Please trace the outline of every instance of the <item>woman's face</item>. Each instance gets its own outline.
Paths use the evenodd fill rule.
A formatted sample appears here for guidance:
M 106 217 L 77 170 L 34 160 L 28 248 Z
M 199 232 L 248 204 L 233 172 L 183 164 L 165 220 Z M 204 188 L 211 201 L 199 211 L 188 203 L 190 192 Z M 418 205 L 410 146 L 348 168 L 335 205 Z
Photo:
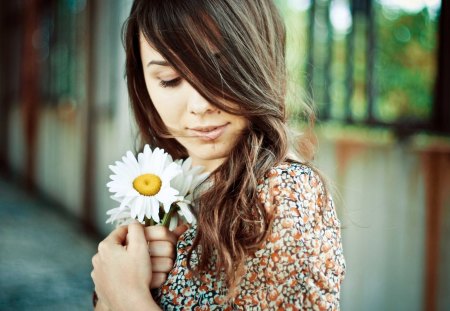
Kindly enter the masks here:
M 140 50 L 146 86 L 151 99 L 162 120 L 169 131 L 181 145 L 185 147 L 193 161 L 193 165 L 203 165 L 210 172 L 222 164 L 237 141 L 241 136 L 242 131 L 247 127 L 247 118 L 230 114 L 212 105 L 204 98 L 170 66 L 164 58 L 156 50 L 152 48 L 141 33 L 140 42 Z

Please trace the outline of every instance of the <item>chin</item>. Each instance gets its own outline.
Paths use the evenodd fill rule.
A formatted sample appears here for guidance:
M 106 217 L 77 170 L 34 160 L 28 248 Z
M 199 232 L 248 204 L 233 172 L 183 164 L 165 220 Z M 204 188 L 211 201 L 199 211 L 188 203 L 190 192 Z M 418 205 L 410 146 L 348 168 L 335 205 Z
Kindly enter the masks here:
M 195 155 L 197 158 L 203 162 L 216 161 L 222 160 L 223 162 L 229 155 L 229 151 L 221 150 L 210 150 L 210 148 L 205 149 L 203 148 L 199 148 L 198 150 L 197 148 Z
M 228 153 L 212 153 L 208 154 L 203 154 L 199 155 L 199 158 L 205 161 L 213 161 L 221 159 L 224 159 L 228 157 Z

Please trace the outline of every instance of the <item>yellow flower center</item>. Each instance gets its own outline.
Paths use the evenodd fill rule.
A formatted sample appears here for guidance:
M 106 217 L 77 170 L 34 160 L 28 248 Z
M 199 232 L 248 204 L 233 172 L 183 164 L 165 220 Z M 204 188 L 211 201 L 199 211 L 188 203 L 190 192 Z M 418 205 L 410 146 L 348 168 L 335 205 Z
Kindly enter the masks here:
M 148 196 L 152 196 L 156 194 L 160 191 L 162 184 L 162 182 L 160 178 L 156 175 L 152 174 L 143 174 L 145 175 L 141 175 L 134 179 L 133 183 L 133 187 L 142 195 Z

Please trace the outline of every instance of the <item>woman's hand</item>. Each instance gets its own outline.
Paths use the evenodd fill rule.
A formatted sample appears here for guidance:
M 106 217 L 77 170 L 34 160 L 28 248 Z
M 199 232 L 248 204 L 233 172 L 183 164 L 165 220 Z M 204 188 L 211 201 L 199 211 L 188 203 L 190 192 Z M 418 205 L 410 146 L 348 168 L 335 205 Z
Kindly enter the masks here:
M 92 259 L 94 269 L 91 274 L 99 300 L 104 306 L 107 309 L 122 311 L 129 310 L 154 310 L 158 309 L 150 294 L 149 287 L 152 281 L 152 267 L 147 242 L 145 235 L 143 225 L 136 223 L 128 226 L 123 226 L 116 229 L 104 240 L 98 245 L 98 252 Z
M 148 242 L 148 250 L 151 256 L 152 276 L 150 286 L 151 289 L 160 287 L 165 281 L 169 272 L 172 268 L 176 257 L 176 246 L 179 236 L 186 231 L 188 225 L 181 225 L 173 231 L 169 231 L 165 226 L 153 226 L 145 227 L 145 236 Z
M 94 310 L 97 311 L 112 311 L 102 302 L 104 301 L 98 300 L 97 304 L 95 306 Z

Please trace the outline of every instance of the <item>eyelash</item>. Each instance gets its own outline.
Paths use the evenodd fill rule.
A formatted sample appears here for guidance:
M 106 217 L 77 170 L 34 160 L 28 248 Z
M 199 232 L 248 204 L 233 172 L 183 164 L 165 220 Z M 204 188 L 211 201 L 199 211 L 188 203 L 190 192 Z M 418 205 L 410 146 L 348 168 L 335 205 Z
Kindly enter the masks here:
M 181 77 L 177 77 L 177 78 L 167 81 L 163 80 L 160 81 L 159 85 L 164 88 L 169 87 L 175 87 L 180 84 L 180 83 L 182 79 Z

